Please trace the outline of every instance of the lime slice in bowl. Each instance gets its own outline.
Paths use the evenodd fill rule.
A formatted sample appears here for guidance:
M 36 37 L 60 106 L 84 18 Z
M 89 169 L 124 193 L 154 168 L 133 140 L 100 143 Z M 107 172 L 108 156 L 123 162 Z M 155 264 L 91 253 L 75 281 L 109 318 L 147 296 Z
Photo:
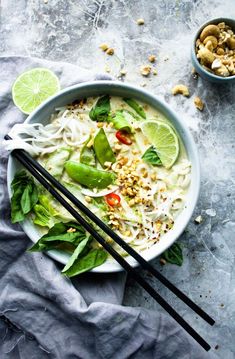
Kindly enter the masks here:
M 159 157 L 164 167 L 170 169 L 177 159 L 179 154 L 179 141 L 177 136 L 173 128 L 168 124 L 164 122 L 156 120 L 146 120 L 148 121 L 143 121 L 140 127 L 143 133 L 147 138 L 150 143 L 155 147 Z
M 60 86 L 59 81 L 57 77 L 54 73 L 49 70 L 45 68 L 34 68 L 34 69 L 27 71 L 23 73 L 18 77 L 13 85 L 12 90 L 12 94 L 13 100 L 16 106 L 25 114 L 29 114 L 44 101 L 49 97 L 53 95 L 60 90 Z

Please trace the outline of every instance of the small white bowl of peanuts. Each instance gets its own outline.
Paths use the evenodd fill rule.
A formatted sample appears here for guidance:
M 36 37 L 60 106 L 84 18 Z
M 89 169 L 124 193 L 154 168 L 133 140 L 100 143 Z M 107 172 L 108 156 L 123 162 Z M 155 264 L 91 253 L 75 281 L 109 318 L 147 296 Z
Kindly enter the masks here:
M 194 38 L 191 52 L 193 65 L 196 71 L 203 79 L 217 83 L 228 83 L 235 82 L 235 20 L 227 18 L 218 18 L 209 21 L 202 25 L 197 32 Z

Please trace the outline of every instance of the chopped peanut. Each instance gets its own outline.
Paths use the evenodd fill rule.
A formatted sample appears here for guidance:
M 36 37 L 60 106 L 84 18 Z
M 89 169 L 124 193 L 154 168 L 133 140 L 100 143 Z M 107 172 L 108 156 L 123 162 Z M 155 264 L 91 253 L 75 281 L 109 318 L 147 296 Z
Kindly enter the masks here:
M 113 55 L 114 53 L 114 49 L 113 48 L 109 48 L 106 50 L 106 54 L 109 55 Z
M 115 150 L 118 151 L 122 149 L 122 146 L 118 144 L 117 143 L 114 147 Z
M 147 77 L 151 72 L 152 67 L 149 65 L 143 65 L 142 67 L 141 65 L 140 72 L 143 76 Z
M 132 154 L 135 155 L 139 153 L 140 152 L 136 149 L 134 149 L 133 151 L 132 149 Z
M 197 216 L 194 220 L 195 223 L 198 224 L 202 223 L 203 219 L 201 215 Z
M 71 227 L 67 230 L 67 233 L 72 233 L 76 232 L 76 229 Z
M 128 161 L 128 158 L 126 157 L 121 158 L 119 161 L 119 165 L 120 163 L 123 167 Z
M 154 63 L 156 60 L 156 56 L 154 55 L 150 55 L 148 58 L 148 60 L 152 63 Z
M 112 162 L 106 161 L 105 163 L 104 161 L 104 166 L 108 168 L 110 168 L 112 166 Z
M 196 97 L 195 96 L 194 101 L 195 107 L 201 111 L 203 110 L 204 106 L 204 104 L 202 100 L 200 99 L 202 98 Z
M 140 18 L 137 20 L 137 24 L 140 25 L 144 25 L 145 22 L 143 18 Z
M 130 208 L 131 207 L 135 205 L 135 200 L 133 199 L 131 199 L 128 204 L 129 204 Z
M 103 43 L 99 46 L 100 48 L 101 49 L 104 51 L 106 51 L 109 47 L 106 43 Z

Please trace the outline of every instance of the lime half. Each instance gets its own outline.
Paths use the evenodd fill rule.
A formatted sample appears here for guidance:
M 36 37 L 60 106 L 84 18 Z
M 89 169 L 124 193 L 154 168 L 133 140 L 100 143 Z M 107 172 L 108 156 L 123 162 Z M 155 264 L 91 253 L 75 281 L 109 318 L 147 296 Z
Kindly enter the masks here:
M 159 157 L 164 167 L 169 168 L 175 163 L 179 154 L 179 141 L 177 136 L 173 128 L 168 124 L 164 122 L 155 120 L 146 120 L 141 125 L 141 129 L 143 133 L 147 138 L 150 143 L 155 147 Z
M 25 114 L 29 114 L 38 106 L 49 97 L 53 95 L 60 90 L 60 86 L 59 81 L 57 77 L 54 73 L 49 70 L 45 68 L 34 68 L 34 69 L 27 71 L 23 73 L 18 77 L 13 85 L 12 90 L 12 94 L 13 100 L 16 106 Z

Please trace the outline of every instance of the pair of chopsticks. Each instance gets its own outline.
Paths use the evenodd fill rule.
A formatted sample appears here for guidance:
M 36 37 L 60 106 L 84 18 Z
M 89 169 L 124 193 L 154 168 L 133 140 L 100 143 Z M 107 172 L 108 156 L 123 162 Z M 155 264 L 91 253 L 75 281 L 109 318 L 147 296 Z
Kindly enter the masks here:
M 127 273 L 155 299 L 170 315 L 180 325 L 207 351 L 209 351 L 211 347 L 166 301 L 138 272 L 138 271 L 129 264 L 111 245 L 107 243 L 103 237 L 79 214 L 77 210 L 72 207 L 66 200 L 65 197 L 70 201 L 86 216 L 97 225 L 139 263 L 142 268 L 148 271 L 196 313 L 209 324 L 212 325 L 216 322 L 211 317 L 158 271 L 111 229 L 103 222 L 58 181 L 24 150 L 18 149 L 12 151 L 12 155 L 20 162 L 47 191 L 67 209 L 77 222 L 79 222 L 103 247 L 124 269 Z M 7 140 L 11 140 L 10 136 L 6 134 L 5 139 Z M 62 193 L 60 194 L 57 190 L 58 190 Z

